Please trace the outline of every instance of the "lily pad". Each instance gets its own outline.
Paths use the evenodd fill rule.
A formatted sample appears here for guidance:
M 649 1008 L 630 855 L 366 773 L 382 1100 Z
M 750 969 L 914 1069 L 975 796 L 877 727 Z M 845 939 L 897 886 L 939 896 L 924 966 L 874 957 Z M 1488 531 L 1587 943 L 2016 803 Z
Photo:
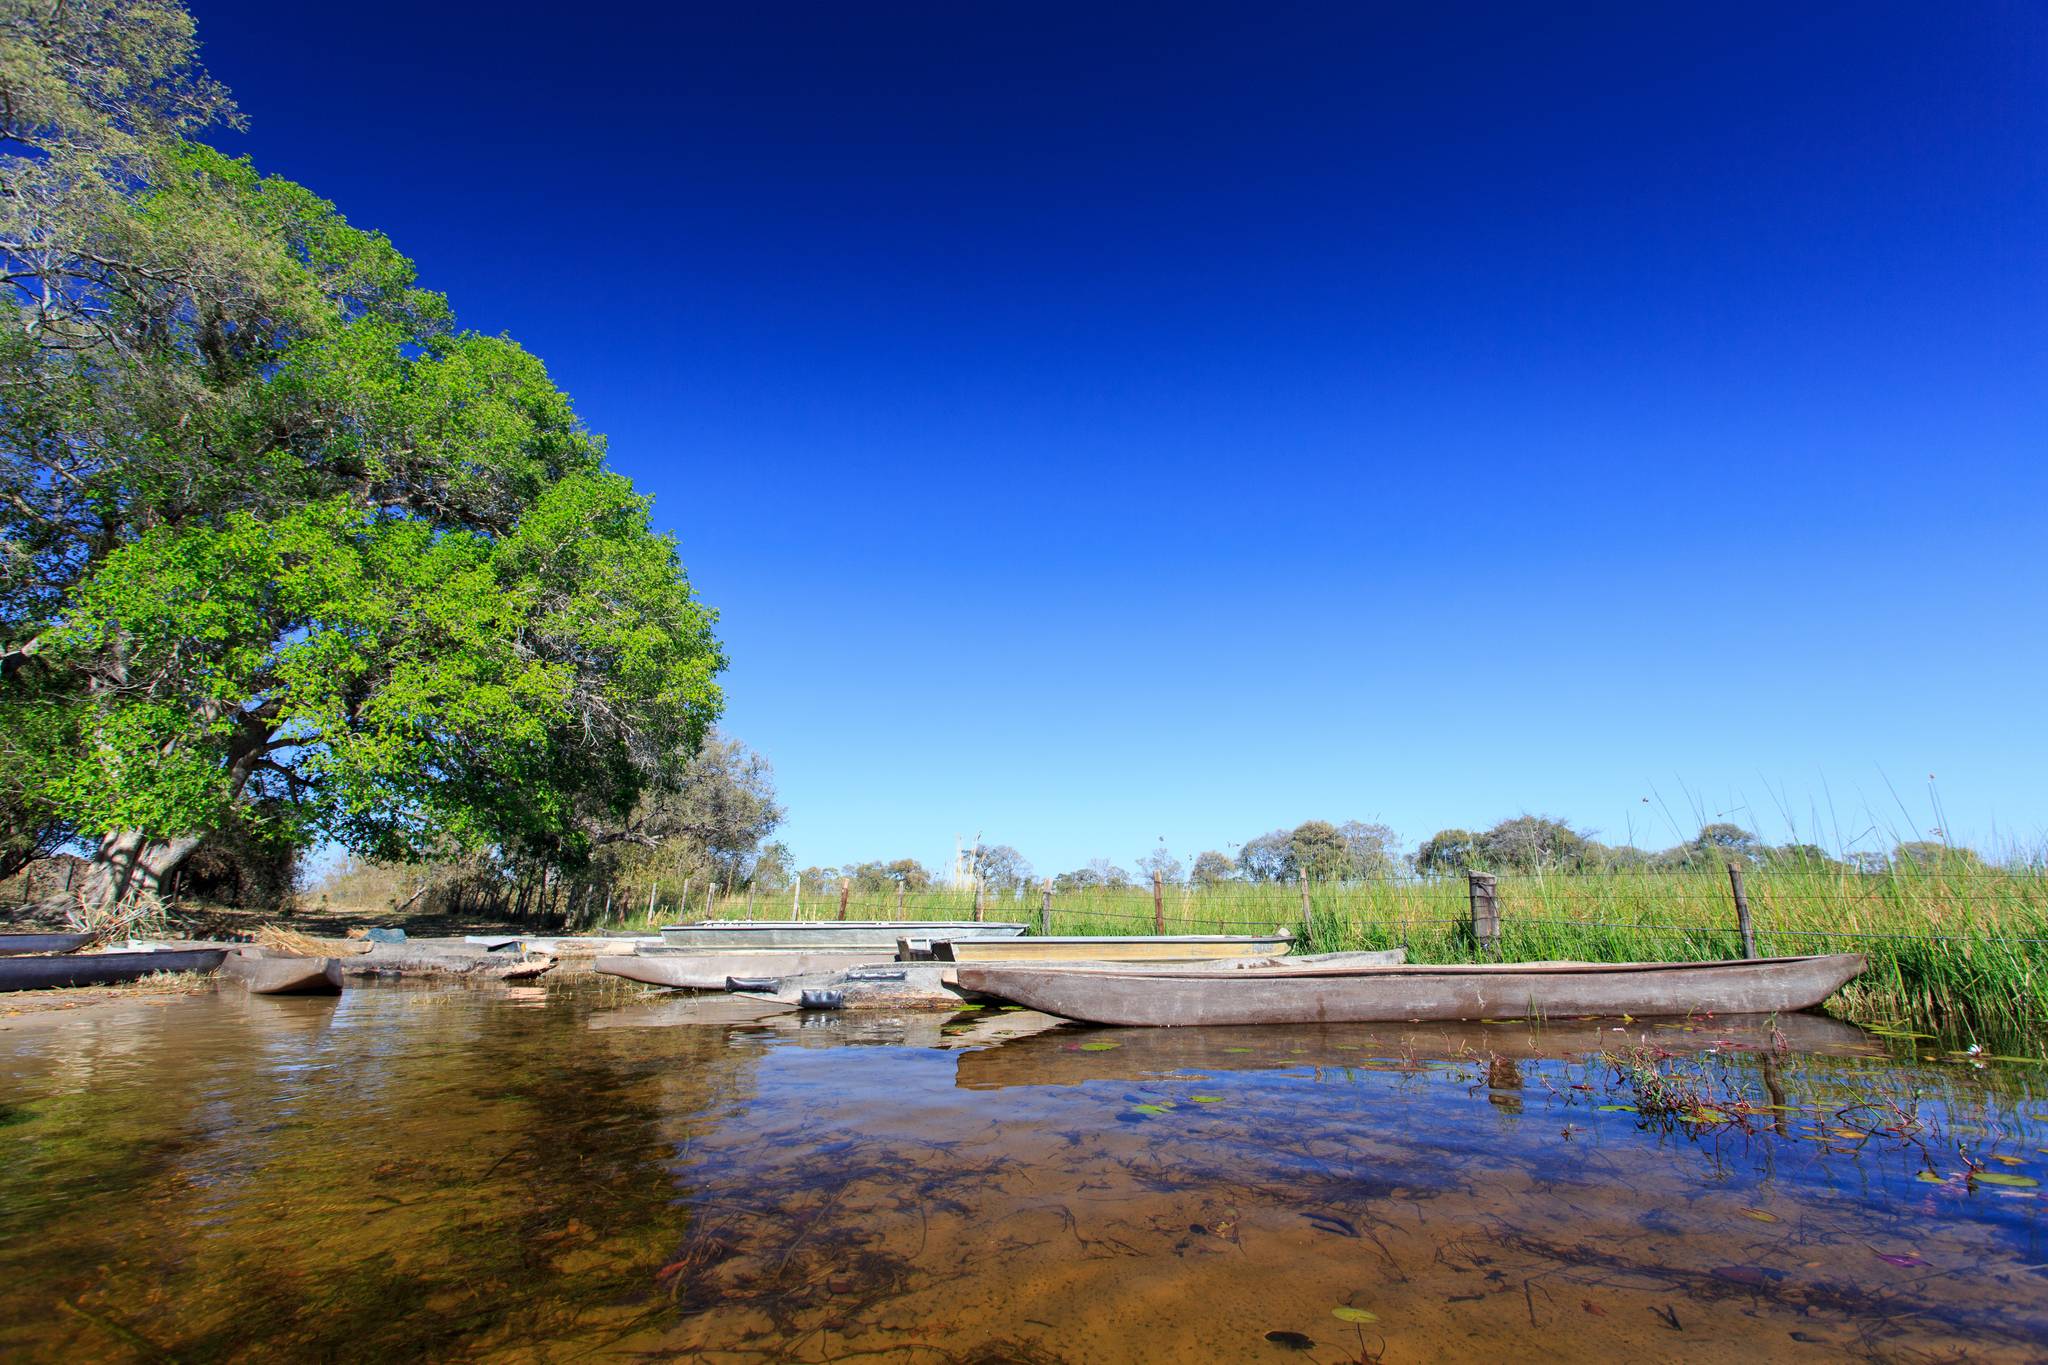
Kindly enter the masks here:
M 1192 1102 L 1200 1104 L 1214 1104 L 1223 1102 L 1223 1097 L 1211 1095 L 1195 1095 L 1190 1097 Z
M 2007 1173 L 1979 1171 L 1972 1177 L 1977 1183 L 2014 1188 L 2037 1188 L 2040 1182 L 2035 1178 Z
M 1167 1106 L 1153 1103 L 1140 1103 L 1132 1106 L 1132 1112 L 1155 1116 L 1165 1114 L 1168 1110 Z
M 1081 1049 L 1086 1051 L 1099 1052 L 1118 1049 L 1119 1043 L 1107 1041 L 1096 1041 L 1082 1044 Z
M 1332 1316 L 1341 1321 L 1352 1323 L 1375 1323 L 1379 1320 L 1376 1314 L 1366 1310 L 1348 1306 L 1339 1306 L 1332 1309 Z
M 1741 1210 L 1742 1216 L 1762 1223 L 1775 1223 L 1781 1221 L 1776 1215 L 1760 1208 L 1745 1208 Z
M 1252 1053 L 1255 1049 L 1248 1047 L 1229 1047 L 1222 1050 L 1228 1053 L 1234 1053 L 1245 1054 Z
M 1916 1180 L 1925 1183 L 1941 1184 L 1946 1183 L 1941 1176 L 1931 1171 L 1922 1170 L 1916 1174 Z
M 1598 1112 L 1639 1112 L 1635 1106 L 1618 1104 L 1609 1104 L 1598 1106 Z

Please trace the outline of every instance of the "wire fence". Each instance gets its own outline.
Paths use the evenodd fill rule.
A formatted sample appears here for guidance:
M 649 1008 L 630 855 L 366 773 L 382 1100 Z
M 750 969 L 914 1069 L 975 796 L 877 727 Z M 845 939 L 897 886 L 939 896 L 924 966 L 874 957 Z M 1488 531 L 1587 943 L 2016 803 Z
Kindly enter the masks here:
M 1023 923 L 1037 933 L 1271 933 L 1285 928 L 1304 941 L 1328 947 L 1363 938 L 1517 938 L 1540 930 L 1547 935 L 1681 935 L 1722 940 L 1742 934 L 1737 897 L 1742 875 L 1509 874 L 1490 878 L 1497 925 L 1475 924 L 1468 878 L 1400 878 L 1348 883 L 1092 888 L 1075 893 L 1042 888 L 990 889 L 805 887 L 774 893 L 683 890 L 672 899 L 659 887 L 613 894 L 601 919 L 655 924 L 688 920 L 767 918 L 892 920 L 993 920 Z M 1988 869 L 1979 880 L 1946 875 L 1751 876 L 1746 885 L 1751 932 L 1756 940 L 2000 944 L 2024 949 L 2048 945 L 2048 876 Z

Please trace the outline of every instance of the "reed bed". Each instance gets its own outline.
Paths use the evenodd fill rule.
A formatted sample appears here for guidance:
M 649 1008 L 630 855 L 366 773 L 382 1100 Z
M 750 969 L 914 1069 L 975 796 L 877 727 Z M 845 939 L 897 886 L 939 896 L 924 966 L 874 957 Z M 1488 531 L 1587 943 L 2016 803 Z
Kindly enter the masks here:
M 1745 873 L 1759 953 L 1769 955 L 1854 951 L 1870 956 L 1870 970 L 1837 998 L 1836 1011 L 1861 1022 L 1929 1027 L 1947 1036 L 2048 1034 L 2048 874 L 2040 866 L 1903 866 L 1875 874 L 1820 867 L 1752 868 Z M 1500 959 L 1669 960 L 1739 956 L 1740 942 L 1730 885 L 1724 870 L 1707 869 L 1499 876 Z M 1167 933 L 1256 933 L 1284 927 L 1302 934 L 1302 952 L 1405 946 L 1414 961 L 1474 961 L 1488 955 L 1471 936 L 1467 885 L 1460 877 L 1317 885 L 1310 887 L 1306 934 L 1299 887 L 1273 884 L 1165 887 L 1159 920 Z M 1148 934 L 1155 926 L 1153 892 L 1148 886 L 1056 894 L 1045 920 L 1041 890 L 984 897 L 985 918 L 1027 921 L 1034 932 L 1065 934 Z M 845 906 L 849 918 L 967 919 L 974 914 L 971 890 L 937 889 L 903 895 L 854 892 Z M 722 896 L 689 906 L 688 917 L 786 917 L 792 906 L 787 894 Z M 835 918 L 841 909 L 836 889 L 805 897 L 804 918 Z M 675 905 L 657 905 L 655 913 L 630 916 L 626 923 L 640 930 L 680 918 Z

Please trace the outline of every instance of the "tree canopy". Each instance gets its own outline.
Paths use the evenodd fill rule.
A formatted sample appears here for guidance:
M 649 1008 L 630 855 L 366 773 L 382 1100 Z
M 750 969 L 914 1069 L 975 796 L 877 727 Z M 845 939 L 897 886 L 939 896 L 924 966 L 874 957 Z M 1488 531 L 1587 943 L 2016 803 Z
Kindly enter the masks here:
M 1168 883 L 1178 883 L 1184 878 L 1185 870 L 1181 862 L 1162 845 L 1135 860 L 1144 881 L 1149 882 L 1155 878 Z
M 1013 846 L 978 844 L 970 854 L 971 871 L 987 888 L 1002 892 L 1013 892 L 1029 882 L 1034 874 L 1032 864 Z
M 643 794 L 677 784 L 721 706 L 715 615 L 692 592 L 672 541 L 652 531 L 648 503 L 616 472 L 538 360 L 508 339 L 464 332 L 389 240 L 354 226 L 314 193 L 190 139 L 234 112 L 194 59 L 191 19 L 173 4 L 12 6 L 0 29 L 0 253 L 18 315 L 0 337 L 0 797 L 10 829 L 57 831 L 95 843 L 93 896 L 102 903 L 149 890 L 209 833 L 235 823 L 292 843 L 326 839 L 373 858 L 407 858 L 455 845 L 572 866 L 631 817 Z

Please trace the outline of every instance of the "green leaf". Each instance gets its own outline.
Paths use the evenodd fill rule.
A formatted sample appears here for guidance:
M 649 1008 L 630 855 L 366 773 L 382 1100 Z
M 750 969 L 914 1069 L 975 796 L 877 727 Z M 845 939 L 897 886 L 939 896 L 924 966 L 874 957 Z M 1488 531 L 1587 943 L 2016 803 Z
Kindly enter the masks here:
M 1332 1309 L 1332 1316 L 1341 1321 L 1362 1324 L 1375 1323 L 1380 1321 L 1375 1313 L 1349 1306 L 1339 1306 Z

